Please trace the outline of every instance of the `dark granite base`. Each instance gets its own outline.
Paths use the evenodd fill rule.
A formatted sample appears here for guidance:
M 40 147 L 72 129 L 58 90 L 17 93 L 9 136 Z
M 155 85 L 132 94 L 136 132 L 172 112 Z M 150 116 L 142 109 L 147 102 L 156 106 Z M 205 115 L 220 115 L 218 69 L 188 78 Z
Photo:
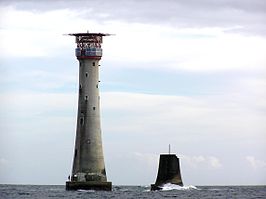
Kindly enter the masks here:
M 66 184 L 66 190 L 79 190 L 77 189 L 89 190 L 106 191 L 111 191 L 112 189 L 112 182 L 101 182 L 93 181 L 83 182 L 71 181 L 67 181 Z

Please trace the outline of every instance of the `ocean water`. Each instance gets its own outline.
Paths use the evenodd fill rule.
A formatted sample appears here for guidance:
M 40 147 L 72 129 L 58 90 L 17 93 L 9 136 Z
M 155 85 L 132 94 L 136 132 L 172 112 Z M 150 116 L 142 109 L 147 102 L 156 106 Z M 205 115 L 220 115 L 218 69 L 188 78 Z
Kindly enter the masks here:
M 103 199 L 115 198 L 128 199 L 135 199 L 139 198 L 152 199 L 166 198 L 199 199 L 229 199 L 233 198 L 246 199 L 253 199 L 266 198 L 266 186 L 187 186 L 181 187 L 173 185 L 167 185 L 160 191 L 150 191 L 148 186 L 113 186 L 113 191 L 109 192 L 103 191 L 89 191 L 85 190 L 71 191 L 66 191 L 65 186 L 61 185 L 0 185 L 0 199 L 23 199 L 29 198 L 44 199 L 49 198 L 56 199 L 67 198 L 72 199 L 76 198 Z

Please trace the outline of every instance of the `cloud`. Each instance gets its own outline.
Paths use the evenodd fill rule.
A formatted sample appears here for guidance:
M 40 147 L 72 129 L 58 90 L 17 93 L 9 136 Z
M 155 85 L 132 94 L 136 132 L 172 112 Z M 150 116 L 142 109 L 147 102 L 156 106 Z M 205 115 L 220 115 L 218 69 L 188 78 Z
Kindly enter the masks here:
M 12 7 L 8 7 L 4 8 L 1 8 L 2 14 L 1 28 L 0 32 L 1 38 L 1 45 L 0 47 L 1 57 L 55 57 L 59 55 L 65 47 L 71 47 L 72 42 L 65 42 L 69 41 L 69 37 L 63 36 L 67 27 L 66 27 L 68 22 L 74 25 L 73 16 L 74 18 L 75 13 L 68 10 L 67 9 L 63 10 L 49 11 L 46 13 L 42 13 L 30 11 L 25 11 L 17 10 Z M 65 21 L 65 23 L 61 22 Z M 82 20 L 78 21 L 81 22 Z
M 2 132 L 2 136 L 5 137 L 10 136 L 10 134 L 20 137 L 24 140 L 28 137 L 31 137 L 33 132 L 41 134 L 49 134 L 52 130 L 47 131 L 47 128 L 56 129 L 56 133 L 65 131 L 65 127 L 68 126 L 68 128 L 74 129 L 75 123 L 75 109 L 77 101 L 76 96 L 71 94 L 39 93 L 28 93 L 6 93 L 0 95 L 1 102 L 0 111 L 0 128 Z
M 172 129 L 186 129 L 186 131 L 196 131 L 196 132 L 211 136 L 219 134 L 231 136 L 240 136 L 255 134 L 259 135 L 263 134 L 263 129 L 265 118 L 265 114 L 260 111 L 259 104 L 255 106 L 252 104 L 254 99 L 242 98 L 241 94 L 235 94 L 231 97 L 232 93 L 225 95 L 193 96 L 173 96 L 155 95 L 135 93 L 107 92 L 102 94 L 102 107 L 106 114 L 110 112 L 116 112 L 120 120 L 111 120 L 106 122 L 111 122 L 115 132 L 125 131 L 130 132 L 141 132 L 145 131 L 148 135 L 149 131 L 154 135 L 160 134 L 159 132 L 164 131 L 166 135 L 171 135 Z M 261 103 L 262 108 L 265 106 Z
M 162 69 L 181 70 L 193 72 L 219 71 L 248 70 L 264 70 L 266 64 L 266 60 L 263 52 L 266 52 L 266 39 L 255 37 L 248 37 L 235 34 L 223 33 L 222 29 L 178 29 L 166 27 L 163 30 L 161 26 L 150 26 L 132 25 L 127 27 L 128 32 L 123 31 L 119 33 L 118 28 L 118 35 L 108 41 L 105 49 L 107 53 L 104 59 L 111 60 L 119 66 L 124 67 L 146 68 L 153 69 L 159 68 Z M 133 64 L 127 64 L 124 60 L 132 60 Z M 142 44 L 140 48 L 139 43 Z M 151 29 L 153 33 L 151 35 Z
M 248 162 L 252 168 L 257 170 L 258 169 L 266 169 L 266 161 L 257 159 L 253 156 L 246 156 L 245 158 Z
M 0 158 L 0 168 L 7 166 L 9 162 L 8 160 L 4 158 Z
M 218 168 L 222 167 L 222 164 L 221 164 L 219 159 L 216 157 L 211 156 L 207 158 L 210 160 L 208 160 L 210 165 L 211 165 L 212 168 Z
M 149 1 L 131 0 L 127 1 L 117 0 L 111 2 L 103 0 L 86 2 L 82 0 L 78 1 L 59 1 L 59 0 L 52 3 L 47 3 L 47 1 L 25 1 L 21 2 L 17 1 L 0 1 L 3 6 L 12 5 L 18 9 L 36 11 L 46 12 L 50 10 L 68 9 L 79 10 L 83 18 L 88 19 L 92 17 L 98 21 L 98 23 L 115 20 L 131 23 L 162 24 L 168 24 L 179 28 L 188 27 L 202 28 L 203 27 L 216 27 L 233 28 L 233 31 L 255 34 L 265 35 L 266 30 L 264 25 L 266 17 L 265 11 L 266 5 L 264 1 L 256 0 L 243 0 L 227 1 L 229 0 L 219 1 L 205 0 L 200 2 L 195 0 L 189 1 L 184 0 L 180 1 L 174 1 L 170 0 L 164 1 L 157 0 L 153 1 Z
M 2 100 L 4 104 L 13 104 L 13 108 L 11 107 L 7 107 L 5 108 L 10 108 L 10 110 L 16 111 L 16 109 L 20 107 L 26 110 L 40 109 L 37 107 L 44 109 L 48 108 L 52 110 L 52 109 L 63 110 L 67 107 L 74 107 L 77 100 L 75 95 L 74 94 L 54 93 L 31 93 L 27 92 L 29 93 L 9 93 L 1 94 L 1 100 Z
M 203 155 L 198 156 L 194 156 L 180 155 L 180 158 L 183 163 L 181 164 L 187 165 L 191 168 L 195 168 L 194 169 L 201 167 L 202 168 L 206 167 L 214 169 L 218 169 L 222 167 L 222 166 L 221 162 L 219 158 L 214 156 L 201 156 Z
M 137 161 L 140 161 L 143 165 L 147 165 L 149 167 L 156 168 L 156 166 L 158 162 L 159 155 L 154 154 L 150 153 L 144 153 L 138 152 L 134 152 L 133 154 Z
M 266 38 L 255 36 L 247 36 L 236 33 L 232 33 L 231 27 L 215 26 L 198 27 L 192 26 L 178 27 L 165 24 L 150 23 L 142 22 L 129 22 L 118 20 L 111 20 L 103 19 L 104 23 L 98 23 L 96 18 L 83 17 L 85 13 L 91 11 L 77 10 L 72 8 L 50 9 L 41 12 L 37 12 L 33 9 L 20 10 L 20 8 L 11 5 L 7 7 L 2 7 L 2 17 L 0 34 L 1 38 L 0 52 L 0 56 L 4 58 L 9 58 L 56 57 L 63 60 L 66 56 L 73 56 L 74 38 L 63 36 L 63 33 L 86 31 L 83 27 L 94 27 L 95 30 L 107 32 L 116 33 L 116 36 L 104 39 L 104 59 L 112 63 L 113 67 L 144 68 L 194 72 L 223 71 L 232 71 L 236 70 L 245 71 L 261 71 L 265 70 L 266 60 L 264 53 L 266 50 Z
M 108 60 L 115 67 L 127 67 L 170 70 L 195 72 L 239 70 L 265 70 L 266 59 L 263 52 L 266 52 L 266 39 L 254 36 L 250 37 L 226 32 L 228 28 L 218 27 L 187 27 L 179 28 L 165 25 L 138 23 L 129 23 L 118 21 L 110 21 L 105 24 L 98 24 L 95 19 L 88 18 L 83 18 L 81 12 L 71 9 L 53 10 L 39 13 L 31 10 L 20 11 L 12 7 L 3 9 L 3 18 L 0 33 L 1 39 L 0 54 L 3 58 L 36 57 L 56 57 L 63 60 L 66 56 L 73 56 L 74 40 L 72 37 L 63 36 L 63 33 L 75 31 L 86 31 L 80 27 L 94 27 L 95 30 L 101 30 L 117 34 L 116 36 L 104 39 L 104 60 Z

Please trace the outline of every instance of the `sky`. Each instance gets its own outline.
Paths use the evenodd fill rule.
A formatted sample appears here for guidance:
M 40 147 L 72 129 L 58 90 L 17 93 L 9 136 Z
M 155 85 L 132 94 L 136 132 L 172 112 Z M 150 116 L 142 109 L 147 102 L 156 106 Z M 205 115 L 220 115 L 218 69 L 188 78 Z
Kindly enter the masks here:
M 64 184 L 71 172 L 76 124 L 78 92 L 78 62 L 74 55 L 75 44 L 74 38 L 63 34 L 89 31 L 116 34 L 103 39 L 103 55 L 100 69 L 101 119 L 103 146 L 108 180 L 117 185 L 148 185 L 155 182 L 160 154 L 168 152 L 168 145 L 171 144 L 171 152 L 176 154 L 180 158 L 182 178 L 185 185 L 266 185 L 266 58 L 266 0 L 163 0 L 118 0 L 78 1 L 42 0 L 36 1 L 0 0 L 0 7 L 0 176 L 0 183 L 23 184 Z

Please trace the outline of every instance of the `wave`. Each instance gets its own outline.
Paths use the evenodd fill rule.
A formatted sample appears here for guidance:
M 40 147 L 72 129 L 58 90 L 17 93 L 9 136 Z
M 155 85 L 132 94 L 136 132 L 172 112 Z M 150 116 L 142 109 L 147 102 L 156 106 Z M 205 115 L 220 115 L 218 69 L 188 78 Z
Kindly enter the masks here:
M 81 192 L 87 192 L 88 193 L 95 192 L 95 190 L 89 190 L 79 189 L 76 191 Z
M 183 186 L 176 185 L 174 184 L 169 183 L 165 184 L 159 188 L 162 188 L 161 191 L 165 191 L 176 190 L 200 190 L 195 186 L 191 185 Z

